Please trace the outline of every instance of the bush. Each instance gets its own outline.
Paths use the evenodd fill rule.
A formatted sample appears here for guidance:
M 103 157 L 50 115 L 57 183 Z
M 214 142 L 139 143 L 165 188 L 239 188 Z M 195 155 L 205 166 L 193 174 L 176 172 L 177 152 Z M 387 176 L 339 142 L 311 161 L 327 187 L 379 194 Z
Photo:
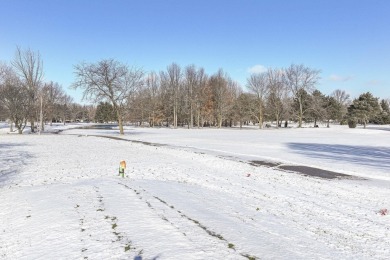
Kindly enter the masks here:
M 347 125 L 347 119 L 343 119 L 340 121 L 340 125 Z
M 357 124 L 357 120 L 354 118 L 349 118 L 348 120 L 348 124 L 349 128 L 356 128 Z

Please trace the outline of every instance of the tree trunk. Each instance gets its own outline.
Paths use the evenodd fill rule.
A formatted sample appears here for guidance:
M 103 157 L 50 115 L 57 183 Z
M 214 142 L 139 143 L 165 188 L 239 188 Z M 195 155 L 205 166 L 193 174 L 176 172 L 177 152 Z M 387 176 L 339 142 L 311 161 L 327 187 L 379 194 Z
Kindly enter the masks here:
M 40 102 L 40 129 L 39 133 L 40 135 L 43 130 L 44 132 L 44 128 L 43 115 L 43 102 L 42 97 L 41 95 Z
M 123 125 L 122 117 L 120 112 L 118 108 L 116 109 L 117 111 L 118 123 L 121 136 L 122 135 L 124 134 Z
M 302 102 L 300 98 L 299 100 L 299 104 L 300 108 L 299 113 L 299 123 L 298 127 L 301 128 L 302 126 L 303 111 Z
M 193 128 L 193 109 L 192 102 L 191 100 L 190 109 L 190 123 L 189 128 Z
M 222 116 L 220 113 L 218 116 L 218 128 L 221 128 L 222 126 Z
M 174 127 L 176 130 L 177 126 L 177 113 L 176 100 L 174 106 L 174 112 L 173 110 L 174 114 Z
M 260 102 L 259 111 L 259 129 L 262 129 L 263 127 L 263 123 L 262 108 L 261 104 Z
M 152 114 L 151 128 L 152 127 L 154 127 L 155 121 L 155 112 L 153 109 Z
M 198 109 L 197 114 L 197 128 L 201 127 L 200 126 L 200 112 Z
M 34 121 L 33 116 L 30 121 L 31 125 L 31 132 L 34 133 L 35 133 L 35 127 L 34 129 L 35 123 L 35 119 Z

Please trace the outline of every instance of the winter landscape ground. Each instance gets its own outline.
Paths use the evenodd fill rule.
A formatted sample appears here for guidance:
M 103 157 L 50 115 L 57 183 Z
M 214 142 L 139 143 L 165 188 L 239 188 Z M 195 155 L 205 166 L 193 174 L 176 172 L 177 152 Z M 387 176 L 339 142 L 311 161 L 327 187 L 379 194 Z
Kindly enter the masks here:
M 84 124 L 47 127 L 48 132 L 43 134 L 7 134 L 9 126 L 0 123 L 0 259 L 132 259 L 140 255 L 144 259 L 387 259 L 390 254 L 390 216 L 380 213 L 380 209 L 390 209 L 390 127 L 374 127 L 351 129 L 345 126 L 312 128 L 266 129 L 179 129 L 126 127 L 125 135 L 119 136 L 117 128 L 79 129 Z M 126 178 L 117 177 L 120 160 L 127 161 Z

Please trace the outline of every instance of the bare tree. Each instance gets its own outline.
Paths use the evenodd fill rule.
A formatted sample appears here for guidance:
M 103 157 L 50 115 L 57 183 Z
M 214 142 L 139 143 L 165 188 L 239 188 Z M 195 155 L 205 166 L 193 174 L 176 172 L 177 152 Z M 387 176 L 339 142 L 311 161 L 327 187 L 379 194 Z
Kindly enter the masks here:
M 243 92 L 242 88 L 237 82 L 233 80 L 229 77 L 228 79 L 228 83 L 227 102 L 227 117 L 225 120 L 225 126 L 229 126 L 232 127 L 235 123 L 237 118 L 237 114 L 234 106 L 237 102 L 237 100 Z
M 184 109 L 182 109 L 186 117 L 185 121 L 189 122 L 188 123 L 188 127 L 191 128 L 194 126 L 195 119 L 196 119 L 196 123 L 199 128 L 200 124 L 201 110 L 201 105 L 203 97 L 202 91 L 207 83 L 207 76 L 205 73 L 203 68 L 198 68 L 194 65 L 190 65 L 185 68 L 184 74 L 183 85 L 183 105 Z
M 226 107 L 225 103 L 227 92 L 227 81 L 224 76 L 223 70 L 221 68 L 217 73 L 211 76 L 210 79 L 209 83 L 211 87 L 213 96 L 213 99 L 214 111 L 216 115 L 217 123 L 218 128 L 221 128 L 222 124 L 222 121 L 225 114 L 225 107 Z
M 241 129 L 245 121 L 249 121 L 252 114 L 251 113 L 251 106 L 253 95 L 254 94 L 248 93 L 244 93 L 241 88 L 237 89 L 236 97 L 232 111 L 234 119 L 239 122 L 240 127 Z
M 136 92 L 134 95 L 130 95 L 128 98 L 127 105 L 127 110 L 126 108 L 124 115 L 123 113 L 124 118 L 128 121 L 138 122 L 140 126 L 143 126 L 145 120 L 148 115 L 149 111 L 148 97 L 148 93 L 147 89 L 145 85 L 142 85 Z
M 19 46 L 17 48 L 14 60 L 11 63 L 14 67 L 22 82 L 25 89 L 26 89 L 28 96 L 28 103 L 27 105 L 29 109 L 29 120 L 31 124 L 31 131 L 34 132 L 35 130 L 34 126 L 35 118 L 37 111 L 37 94 L 43 75 L 43 63 L 40 56 L 39 52 L 35 52 L 29 49 L 23 51 Z
M 336 101 L 337 103 L 340 107 L 341 111 L 340 115 L 338 119 L 341 120 L 343 116 L 345 116 L 346 115 L 348 111 L 348 107 L 351 103 L 350 95 L 343 90 L 338 89 L 334 91 L 333 91 L 331 95 Z
M 211 95 L 208 94 L 210 89 L 208 85 L 208 77 L 204 70 L 204 68 L 198 68 L 197 72 L 196 73 L 196 85 L 195 89 L 191 90 L 193 91 L 193 101 L 195 112 L 196 124 L 198 128 L 203 125 L 204 118 L 206 114 L 210 114 L 212 113 L 208 113 L 207 104 L 207 100 L 209 100 L 211 96 Z
M 160 82 L 158 74 L 154 72 L 151 72 L 146 78 L 145 83 L 145 87 L 147 94 L 148 109 L 149 117 L 149 126 L 154 127 L 156 123 L 158 123 L 162 118 L 162 114 L 159 110 L 159 103 Z
M 234 99 L 234 94 L 237 86 L 236 82 L 232 81 L 228 75 L 224 73 L 221 68 L 218 72 L 210 77 L 209 82 L 212 92 L 213 103 L 213 107 L 218 128 L 221 128 L 223 120 L 225 119 L 230 109 L 233 105 Z
M 203 86 L 202 91 L 202 96 L 200 112 L 200 123 L 202 127 L 206 126 L 210 126 L 214 119 L 215 119 L 214 114 L 214 100 L 213 91 L 212 87 L 210 83 L 210 78 L 208 78 L 207 83 Z
M 87 122 L 88 122 L 92 121 L 95 117 L 96 113 L 96 107 L 95 107 L 92 105 L 88 105 L 86 106 L 85 106 L 87 117 Z
M 196 88 L 199 86 L 198 81 L 197 71 L 195 65 L 190 65 L 185 68 L 185 82 L 184 84 L 186 92 L 185 93 L 185 102 L 189 112 L 188 114 L 189 118 L 189 123 L 187 127 L 192 128 L 194 124 L 193 118 L 194 120 L 194 107 Z
M 21 135 L 26 125 L 29 113 L 29 109 L 28 105 L 29 101 L 29 97 L 26 89 L 21 81 L 17 76 L 13 69 L 5 65 L 1 65 L 0 90 L 0 104 L 5 108 L 8 117 L 11 121 L 11 125 L 10 129 L 12 132 L 12 125 L 13 123 L 18 130 L 18 133 Z
M 80 88 L 84 89 L 83 98 L 90 100 L 96 103 L 100 101 L 109 101 L 113 105 L 114 109 L 117 114 L 120 134 L 124 134 L 123 125 L 123 116 L 125 105 L 130 95 L 134 94 L 139 87 L 143 84 L 143 79 L 144 73 L 142 69 L 134 67 L 129 69 L 126 65 L 112 59 L 108 59 L 95 63 L 83 63 L 79 64 L 74 67 L 75 71 L 76 79 L 72 86 L 75 89 Z
M 70 120 L 73 122 L 84 122 L 84 121 L 89 119 L 88 111 L 88 107 L 87 106 L 76 103 L 71 103 L 69 107 L 70 116 Z
M 290 90 L 293 95 L 296 99 L 299 105 L 298 113 L 298 117 L 299 123 L 298 127 L 302 127 L 303 111 L 303 107 L 304 97 L 303 93 L 307 92 L 310 93 L 315 87 L 320 77 L 319 76 L 320 71 L 312 69 L 303 65 L 297 65 L 293 64 L 285 70 L 284 77 L 284 83 Z
M 55 111 L 56 105 L 60 104 L 62 98 L 65 94 L 61 86 L 56 82 L 50 81 L 52 82 L 45 83 L 41 89 L 40 90 L 40 94 L 39 94 L 42 98 L 43 112 L 43 116 L 45 121 L 48 120 L 51 127 Z M 44 122 L 42 122 L 41 129 L 43 132 L 44 128 Z
M 59 112 L 62 118 L 62 121 L 65 126 L 68 117 L 69 120 L 71 117 L 71 113 L 70 106 L 73 101 L 73 98 L 70 96 L 66 94 L 64 94 L 61 98 L 60 104 L 59 109 L 60 107 L 60 111 Z
M 138 121 L 141 126 L 147 121 L 150 127 L 154 127 L 155 125 L 160 123 L 163 119 L 163 112 L 161 109 L 161 98 L 162 100 L 160 79 L 157 73 L 152 71 L 146 76 L 144 80 L 144 84 L 139 88 L 136 94 L 131 96 L 128 103 L 129 108 L 128 110 L 132 115 L 128 117 L 131 121 Z
M 160 71 L 159 75 L 160 79 L 160 90 L 161 108 L 163 115 L 164 119 L 166 122 L 166 126 L 168 127 L 172 119 L 173 111 L 172 92 L 169 85 L 169 78 L 168 74 L 164 71 Z
M 270 112 L 276 120 L 276 127 L 278 128 L 281 123 L 282 115 L 284 111 L 286 106 L 284 102 L 287 96 L 287 91 L 286 87 L 283 82 L 283 77 L 284 71 L 280 69 L 274 69 L 270 68 L 267 72 L 268 89 L 269 93 L 267 100 L 268 106 L 270 108 Z
M 264 100 L 266 96 L 269 92 L 269 82 L 267 78 L 267 74 L 265 73 L 254 73 L 250 75 L 250 76 L 247 80 L 247 87 L 250 91 L 251 92 L 256 95 L 257 112 L 258 113 L 254 115 L 257 120 L 258 120 L 259 124 L 259 128 L 263 128 L 264 110 Z
M 172 102 L 173 106 L 173 120 L 174 128 L 177 128 L 178 122 L 179 99 L 179 95 L 180 89 L 182 82 L 182 76 L 181 69 L 179 65 L 175 63 L 173 63 L 167 67 L 167 72 L 161 74 L 164 76 L 161 78 L 165 80 L 166 87 L 167 85 L 169 92 L 170 93 L 171 93 Z
M 350 104 L 350 95 L 348 94 L 343 90 L 338 89 L 334 91 L 333 91 L 331 95 L 333 97 L 334 97 L 337 102 L 342 105 L 348 105 L 349 102 Z

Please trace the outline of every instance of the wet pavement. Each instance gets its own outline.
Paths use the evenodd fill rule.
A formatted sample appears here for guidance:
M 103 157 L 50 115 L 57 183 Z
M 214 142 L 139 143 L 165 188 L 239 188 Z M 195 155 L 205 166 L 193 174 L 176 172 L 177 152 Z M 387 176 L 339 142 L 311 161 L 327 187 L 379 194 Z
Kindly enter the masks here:
M 287 171 L 301 174 L 306 176 L 317 177 L 327 179 L 361 179 L 354 176 L 335 172 L 321 169 L 312 167 L 304 166 L 286 165 L 282 165 L 277 168 Z
M 313 167 L 298 165 L 286 165 L 281 163 L 257 160 L 253 160 L 248 163 L 254 166 L 259 166 L 272 168 L 294 173 L 301 174 L 306 176 L 315 177 L 326 179 L 362 179 L 355 176 L 340 173 L 332 171 L 326 170 L 321 169 Z

